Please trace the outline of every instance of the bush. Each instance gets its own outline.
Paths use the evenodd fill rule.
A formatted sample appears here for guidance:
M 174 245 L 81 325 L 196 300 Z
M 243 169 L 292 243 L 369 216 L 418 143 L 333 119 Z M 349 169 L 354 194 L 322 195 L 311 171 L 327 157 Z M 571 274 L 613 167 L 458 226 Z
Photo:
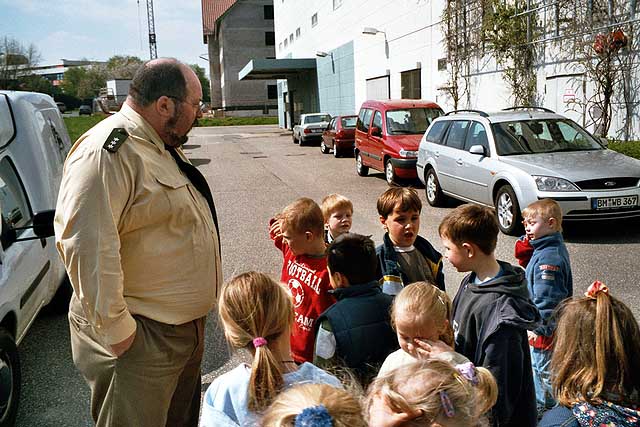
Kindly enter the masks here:
M 609 142 L 608 147 L 610 149 L 634 158 L 640 159 L 640 141 L 618 141 L 614 140 Z

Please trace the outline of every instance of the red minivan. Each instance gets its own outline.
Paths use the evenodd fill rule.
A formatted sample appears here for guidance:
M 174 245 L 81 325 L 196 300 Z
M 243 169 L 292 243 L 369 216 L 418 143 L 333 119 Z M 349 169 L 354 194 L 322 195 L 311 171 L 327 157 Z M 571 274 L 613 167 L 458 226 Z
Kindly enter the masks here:
M 323 140 L 320 147 L 323 154 L 327 154 L 332 150 L 335 157 L 339 157 L 344 154 L 353 155 L 355 139 L 355 129 L 358 115 L 349 115 L 347 116 L 339 116 L 333 117 L 322 136 Z
M 417 179 L 416 165 L 419 143 L 424 133 L 434 119 L 444 114 L 442 109 L 434 102 L 423 100 L 403 100 L 394 100 L 365 101 L 362 105 L 358 117 L 355 134 L 355 147 L 354 151 L 357 174 L 361 176 L 366 176 L 370 167 L 385 173 L 386 181 L 391 185 L 398 179 Z

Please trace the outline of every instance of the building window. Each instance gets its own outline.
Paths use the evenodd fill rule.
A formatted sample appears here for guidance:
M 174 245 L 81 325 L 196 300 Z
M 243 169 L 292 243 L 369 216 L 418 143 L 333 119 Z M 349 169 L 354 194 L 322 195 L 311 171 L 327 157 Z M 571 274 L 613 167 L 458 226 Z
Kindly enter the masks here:
M 284 41 L 284 48 L 286 49 L 288 46 L 288 38 L 285 38 Z
M 279 44 L 278 50 L 281 51 L 282 51 L 283 47 L 283 43 L 281 41 Z
M 296 39 L 300 37 L 301 33 L 301 29 L 298 27 L 296 30 L 295 35 Z
M 318 22 L 318 18 L 317 13 L 314 13 L 311 18 L 311 21 L 312 27 L 316 26 Z
M 446 71 L 447 69 L 447 59 L 445 58 L 440 58 L 442 59 L 438 59 L 438 66 L 437 64 L 438 71 Z
M 338 8 L 342 5 L 343 1 L 341 0 L 333 0 L 333 8 L 334 10 Z
M 292 44 L 294 40 L 294 36 L 292 32 L 289 37 L 289 43 Z
M 275 33 L 271 31 L 269 32 L 265 32 L 265 44 L 268 46 L 275 46 Z
M 406 71 L 401 73 L 401 97 L 404 99 L 421 99 L 421 69 L 416 69 L 414 70 Z
M 265 5 L 264 8 L 264 19 L 267 20 L 273 20 L 274 18 L 274 9 L 273 5 Z
M 267 85 L 268 99 L 277 99 L 278 95 L 277 90 L 277 85 Z

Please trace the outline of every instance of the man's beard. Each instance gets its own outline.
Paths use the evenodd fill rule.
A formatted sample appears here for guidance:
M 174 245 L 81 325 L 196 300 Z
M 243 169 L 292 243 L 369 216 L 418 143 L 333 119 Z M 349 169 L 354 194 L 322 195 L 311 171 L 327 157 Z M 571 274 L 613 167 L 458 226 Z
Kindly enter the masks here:
M 167 122 L 165 125 L 165 133 L 169 141 L 165 142 L 170 146 L 176 148 L 181 146 L 187 142 L 188 138 L 187 134 L 193 127 L 197 125 L 198 120 L 196 116 L 192 124 L 185 134 L 181 136 L 176 133 L 174 129 L 179 119 L 182 112 L 181 106 L 175 110 L 173 115 Z

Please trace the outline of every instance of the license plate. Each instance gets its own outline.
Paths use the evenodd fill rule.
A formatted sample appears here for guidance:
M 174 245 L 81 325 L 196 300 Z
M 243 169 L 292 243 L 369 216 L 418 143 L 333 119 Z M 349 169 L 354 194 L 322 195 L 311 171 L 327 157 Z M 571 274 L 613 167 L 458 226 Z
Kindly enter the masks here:
M 322 133 L 323 131 L 323 129 L 312 129 L 312 132 L 315 133 Z
M 638 205 L 638 198 L 637 194 L 632 196 L 626 196 L 603 198 L 594 198 L 591 202 L 593 211 L 594 210 L 619 209 L 622 208 L 634 207 Z

